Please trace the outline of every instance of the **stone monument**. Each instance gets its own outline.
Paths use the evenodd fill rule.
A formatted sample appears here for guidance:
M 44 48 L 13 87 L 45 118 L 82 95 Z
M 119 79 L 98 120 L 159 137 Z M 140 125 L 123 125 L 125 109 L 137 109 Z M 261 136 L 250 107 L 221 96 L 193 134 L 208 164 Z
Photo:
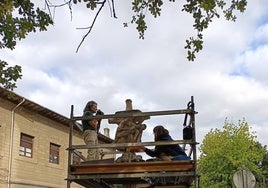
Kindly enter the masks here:
M 116 131 L 114 143 L 134 143 L 141 142 L 142 132 L 146 129 L 146 125 L 142 123 L 144 122 L 143 121 L 150 118 L 149 116 L 139 116 L 141 117 L 137 117 L 115 118 L 111 118 L 107 121 L 111 124 L 117 124 L 118 126 Z M 128 147 L 121 147 L 116 149 L 122 152 L 122 156 L 116 159 L 116 162 L 135 162 L 142 161 L 142 157 L 140 155 L 136 155 L 135 151 L 133 151 Z M 134 114 L 142 111 L 135 109 L 132 108 L 132 100 L 127 98 L 126 103 L 126 110 L 124 111 L 119 111 L 114 114 Z

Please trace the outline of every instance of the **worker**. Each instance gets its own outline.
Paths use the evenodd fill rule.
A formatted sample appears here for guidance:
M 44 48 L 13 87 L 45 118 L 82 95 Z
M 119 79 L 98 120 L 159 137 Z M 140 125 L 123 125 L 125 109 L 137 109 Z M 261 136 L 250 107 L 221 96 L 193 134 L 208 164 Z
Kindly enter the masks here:
M 98 138 L 99 128 L 100 130 L 101 119 L 92 119 L 90 120 L 82 120 L 83 132 L 83 138 L 86 145 L 90 146 L 98 144 Z M 97 105 L 98 104 L 94 101 L 89 101 L 86 105 L 83 111 L 83 117 L 86 116 L 104 115 L 104 113 L 100 110 L 98 110 Z M 98 160 L 99 158 L 99 150 L 97 149 L 88 149 L 87 161 L 88 160 Z
M 152 157 L 157 157 L 153 160 L 162 160 L 166 161 L 181 160 L 190 160 L 191 158 L 187 156 L 187 155 L 183 149 L 177 144 L 171 144 L 167 145 L 159 145 L 155 146 L 154 150 L 149 149 L 143 146 L 140 147 L 140 151 L 143 151 L 148 155 Z M 153 130 L 155 141 L 173 141 L 172 137 L 169 135 L 169 131 L 162 126 L 163 125 L 157 125 Z

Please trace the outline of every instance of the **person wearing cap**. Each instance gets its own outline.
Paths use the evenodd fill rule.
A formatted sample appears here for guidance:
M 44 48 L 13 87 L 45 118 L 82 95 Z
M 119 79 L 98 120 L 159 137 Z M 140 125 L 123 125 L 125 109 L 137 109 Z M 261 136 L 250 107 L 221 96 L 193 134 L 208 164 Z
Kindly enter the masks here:
M 83 138 L 86 145 L 90 146 L 98 144 L 98 138 L 99 128 L 100 130 L 101 119 L 91 119 L 89 120 L 82 120 L 83 134 Z M 86 116 L 104 115 L 104 113 L 102 111 L 97 109 L 97 103 L 94 101 L 89 101 L 86 105 L 83 111 L 83 117 Z M 99 158 L 99 153 L 98 149 L 88 149 L 87 161 L 88 160 L 98 160 Z
M 152 157 L 157 157 L 153 160 L 162 160 L 166 161 L 181 160 L 190 160 L 190 157 L 188 157 L 184 150 L 177 144 L 170 144 L 168 145 L 159 145 L 155 146 L 154 150 L 149 149 L 143 146 L 140 147 L 140 151 L 143 151 L 148 155 Z M 173 141 L 172 137 L 169 135 L 169 131 L 162 126 L 163 125 L 157 125 L 153 130 L 155 141 Z

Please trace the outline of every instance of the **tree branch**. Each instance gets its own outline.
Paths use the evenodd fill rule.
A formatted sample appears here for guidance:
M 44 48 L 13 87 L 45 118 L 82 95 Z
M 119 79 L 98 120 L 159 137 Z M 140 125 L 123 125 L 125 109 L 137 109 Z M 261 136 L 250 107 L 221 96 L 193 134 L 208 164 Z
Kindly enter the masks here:
M 89 30 L 88 31 L 83 37 L 76 50 L 76 54 L 77 53 L 82 44 L 87 36 L 88 36 L 91 31 L 100 12 L 104 6 L 106 2 L 106 0 L 104 0 L 101 4 L 101 5 L 97 13 L 96 14 L 92 23 L 89 27 Z

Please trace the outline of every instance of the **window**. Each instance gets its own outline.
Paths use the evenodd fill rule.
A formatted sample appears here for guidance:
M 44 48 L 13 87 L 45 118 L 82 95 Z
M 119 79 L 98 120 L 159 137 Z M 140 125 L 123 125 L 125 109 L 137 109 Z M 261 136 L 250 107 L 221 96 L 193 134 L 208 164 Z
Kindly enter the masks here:
M 56 144 L 50 143 L 50 147 L 49 158 L 49 162 L 52 163 L 59 164 L 59 152 L 60 146 Z
M 33 145 L 33 141 L 34 137 L 32 136 L 21 133 L 20 142 L 19 154 L 20 156 L 24 156 L 27 157 L 32 158 Z

